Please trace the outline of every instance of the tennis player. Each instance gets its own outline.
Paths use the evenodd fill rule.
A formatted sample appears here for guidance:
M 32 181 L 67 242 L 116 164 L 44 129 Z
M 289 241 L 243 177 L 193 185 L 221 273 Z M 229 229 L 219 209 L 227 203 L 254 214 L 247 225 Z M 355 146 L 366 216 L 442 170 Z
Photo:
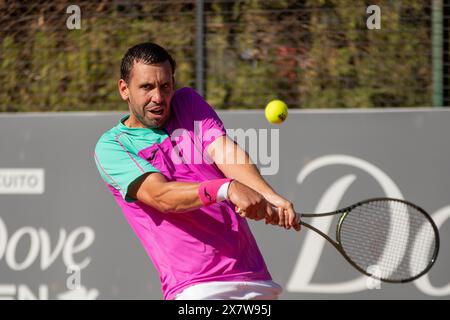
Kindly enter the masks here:
M 300 230 L 292 203 L 279 195 L 265 182 L 245 151 L 228 138 L 222 122 L 214 111 L 202 97 L 190 88 L 174 89 L 175 62 L 165 49 L 154 43 L 143 43 L 130 48 L 123 58 L 121 65 L 121 78 L 118 82 L 119 92 L 123 100 L 127 102 L 130 113 L 121 119 L 117 125 L 103 134 L 97 143 L 95 150 L 95 159 L 99 172 L 159 273 L 164 299 L 276 299 L 282 291 L 281 287 L 273 281 L 249 227 L 246 219 L 263 220 L 270 224 Z

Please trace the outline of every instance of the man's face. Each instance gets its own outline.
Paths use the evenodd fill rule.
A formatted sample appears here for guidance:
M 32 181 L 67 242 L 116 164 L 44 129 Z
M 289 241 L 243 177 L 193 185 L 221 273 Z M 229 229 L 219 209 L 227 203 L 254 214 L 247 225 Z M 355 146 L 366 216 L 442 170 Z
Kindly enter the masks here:
M 127 100 L 131 112 L 130 121 L 134 126 L 153 128 L 161 128 L 166 122 L 170 115 L 170 104 L 174 91 L 174 83 L 170 62 L 165 60 L 165 62 L 152 65 L 147 65 L 141 62 L 135 63 L 130 74 L 130 79 L 128 85 L 122 78 L 119 82 L 119 90 L 123 100 Z

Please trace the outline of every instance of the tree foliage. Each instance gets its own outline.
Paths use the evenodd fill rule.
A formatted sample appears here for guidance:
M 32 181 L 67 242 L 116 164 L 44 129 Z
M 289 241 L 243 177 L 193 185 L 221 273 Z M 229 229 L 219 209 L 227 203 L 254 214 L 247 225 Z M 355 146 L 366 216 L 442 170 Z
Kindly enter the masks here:
M 431 104 L 431 83 L 430 2 L 418 0 L 404 1 L 377 0 L 381 10 L 381 30 L 369 30 L 366 26 L 368 2 L 344 0 L 289 0 L 277 1 L 248 0 L 244 1 L 205 1 L 205 67 L 206 99 L 217 108 L 262 108 L 270 99 L 279 98 L 285 100 L 291 108 L 353 108 L 426 106 Z M 40 111 L 126 110 L 117 93 L 120 61 L 127 48 L 139 42 L 152 41 L 163 45 L 175 56 L 178 66 L 176 76 L 177 86 L 195 86 L 195 48 L 196 40 L 195 1 L 83 1 L 78 1 L 81 11 L 81 30 L 70 30 L 65 26 L 68 15 L 65 10 L 72 2 L 65 0 L 51 1 L 0 1 L 0 110 L 9 112 Z

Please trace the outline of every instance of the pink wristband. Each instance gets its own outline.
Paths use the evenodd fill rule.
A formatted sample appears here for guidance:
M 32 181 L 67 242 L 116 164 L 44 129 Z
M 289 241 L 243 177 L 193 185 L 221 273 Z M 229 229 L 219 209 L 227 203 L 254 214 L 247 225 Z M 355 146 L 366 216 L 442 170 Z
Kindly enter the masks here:
M 222 185 L 228 182 L 230 182 L 234 179 L 217 179 L 213 180 L 210 180 L 202 182 L 199 187 L 198 190 L 199 197 L 202 202 L 205 206 L 208 206 L 217 202 L 217 195 L 218 191 Z

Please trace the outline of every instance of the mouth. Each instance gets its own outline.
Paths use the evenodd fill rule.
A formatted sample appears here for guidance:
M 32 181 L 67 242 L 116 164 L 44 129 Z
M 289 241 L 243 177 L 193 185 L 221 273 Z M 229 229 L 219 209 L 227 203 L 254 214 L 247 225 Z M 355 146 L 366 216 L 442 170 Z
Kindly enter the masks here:
M 146 108 L 145 111 L 157 116 L 161 116 L 164 112 L 164 107 L 163 107 L 157 106 L 159 107 Z

